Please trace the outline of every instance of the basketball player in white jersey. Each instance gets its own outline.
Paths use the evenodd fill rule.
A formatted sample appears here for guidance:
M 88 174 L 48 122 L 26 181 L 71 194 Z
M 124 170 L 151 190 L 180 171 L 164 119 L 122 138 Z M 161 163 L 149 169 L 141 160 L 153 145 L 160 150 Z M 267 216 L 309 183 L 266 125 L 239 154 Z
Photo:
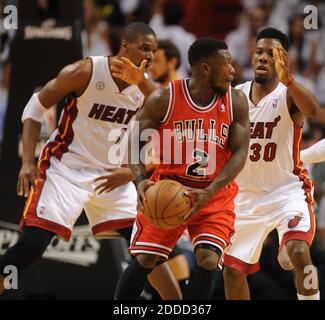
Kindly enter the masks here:
M 114 57 L 91 57 L 67 66 L 39 92 L 33 95 L 27 104 L 22 115 L 23 127 L 23 150 L 22 167 L 19 174 L 17 189 L 18 194 L 28 196 L 21 222 L 23 233 L 16 245 L 10 248 L 0 259 L 0 273 L 7 264 L 16 266 L 19 273 L 28 267 L 32 262 L 41 257 L 55 234 L 63 240 L 69 241 L 72 229 L 81 212 L 85 209 L 93 234 L 98 237 L 106 237 L 113 229 L 128 238 L 136 215 L 137 195 L 135 188 L 129 177 L 129 170 L 122 169 L 113 175 L 118 176 L 118 182 L 114 184 L 115 189 L 108 193 L 96 189 L 95 179 L 108 174 L 106 170 L 117 170 L 119 163 L 112 163 L 108 157 L 108 150 L 115 142 L 108 139 L 109 132 L 114 129 L 126 130 L 147 96 L 154 90 L 155 85 L 144 77 L 144 71 L 150 64 L 157 46 L 156 36 L 150 27 L 143 23 L 135 22 L 125 28 L 119 53 Z M 37 167 L 34 160 L 36 144 L 39 136 L 43 113 L 64 98 L 67 100 L 58 126 L 43 149 Z M 121 80 L 119 61 L 129 59 L 137 68 L 130 68 L 125 81 Z M 0 275 L 0 294 L 4 289 L 4 275 Z M 32 187 L 29 193 L 30 183 Z
M 277 229 L 279 240 L 279 254 L 278 259 L 282 267 L 286 270 L 294 270 L 297 293 L 299 299 L 308 300 L 319 300 L 317 272 L 312 263 L 309 249 L 315 233 L 315 221 L 313 211 L 312 182 L 308 177 L 307 172 L 302 166 L 300 158 L 300 145 L 304 116 L 315 116 L 318 110 L 318 104 L 314 96 L 302 85 L 295 80 L 291 74 L 289 69 L 287 52 L 289 44 L 288 36 L 271 27 L 260 31 L 257 37 L 256 47 L 252 62 L 256 80 L 247 82 L 236 87 L 243 91 L 248 98 L 251 129 L 250 151 L 245 167 L 237 177 L 236 181 L 239 187 L 239 192 L 235 202 L 236 208 L 235 233 L 225 259 L 226 270 L 224 274 L 226 299 L 249 299 L 250 295 L 247 280 L 247 275 L 259 271 L 259 260 L 264 241 L 272 230 Z M 304 280 L 308 275 L 313 277 L 313 283 L 306 286 Z

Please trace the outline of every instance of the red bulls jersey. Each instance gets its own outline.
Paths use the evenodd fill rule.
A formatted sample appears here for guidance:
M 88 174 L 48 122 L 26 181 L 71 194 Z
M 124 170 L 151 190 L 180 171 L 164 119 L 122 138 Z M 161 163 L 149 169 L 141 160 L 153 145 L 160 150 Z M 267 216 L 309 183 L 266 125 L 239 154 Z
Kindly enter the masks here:
M 159 159 L 159 164 L 154 173 L 153 178 L 160 176 L 168 177 L 177 180 L 183 184 L 191 187 L 200 188 L 207 187 L 218 174 L 230 157 L 231 153 L 228 142 L 228 138 L 230 125 L 233 119 L 233 115 L 231 97 L 231 88 L 224 94 L 216 94 L 212 102 L 206 106 L 199 106 L 193 102 L 188 89 L 189 79 L 173 81 L 170 85 L 170 99 L 167 113 L 158 130 L 159 136 L 153 137 L 156 159 Z

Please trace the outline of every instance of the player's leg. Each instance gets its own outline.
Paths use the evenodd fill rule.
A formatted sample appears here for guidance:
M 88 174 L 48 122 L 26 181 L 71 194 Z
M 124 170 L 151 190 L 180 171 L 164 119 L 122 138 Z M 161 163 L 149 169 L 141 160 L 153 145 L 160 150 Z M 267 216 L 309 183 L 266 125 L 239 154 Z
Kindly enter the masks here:
M 227 300 L 250 300 L 250 291 L 247 279 L 247 275 L 243 272 L 230 267 L 226 266 L 224 270 L 223 277 L 224 275 L 224 284 L 225 296 Z
M 159 293 L 160 297 L 164 300 L 182 300 L 182 294 L 180 286 L 171 266 L 169 264 L 169 260 L 157 264 L 152 271 L 148 276 L 148 280 L 152 287 Z
M 210 299 L 213 291 L 215 282 L 214 277 L 217 269 L 222 270 L 224 253 L 230 242 L 230 238 L 234 230 L 234 222 L 235 218 L 234 209 L 234 199 L 237 192 L 237 187 L 231 184 L 217 194 L 213 199 L 194 215 L 187 225 L 188 231 L 193 243 L 196 260 L 196 264 L 192 273 L 188 284 L 184 291 L 184 299 Z
M 157 264 L 147 278 L 151 286 L 159 293 L 160 297 L 164 300 L 182 300 L 182 294 L 181 289 L 179 285 L 178 280 L 175 276 L 173 270 L 169 264 L 169 260 L 167 260 Z M 117 231 L 128 241 L 129 245 L 132 231 L 132 228 L 126 228 Z
M 115 295 L 115 299 L 120 300 L 130 300 L 137 299 L 140 295 L 143 290 L 147 277 L 152 271 L 159 259 L 159 255 L 149 254 L 140 254 L 134 259 L 133 259 L 129 265 L 120 277 L 116 288 Z
M 184 290 L 184 300 L 207 300 L 211 298 L 214 286 L 215 280 L 214 282 L 215 273 L 218 267 L 219 262 L 222 252 L 215 247 L 207 244 L 202 244 L 201 247 L 195 250 L 196 264 L 191 276 L 188 284 Z
M 225 269 L 223 274 L 224 278 L 224 283 L 225 295 L 227 300 L 246 300 L 250 299 L 250 292 L 247 280 L 247 275 L 255 273 L 259 270 L 259 260 L 262 250 L 264 241 L 269 233 L 272 229 L 272 223 L 270 226 L 266 218 L 266 213 L 262 212 L 258 205 L 261 200 L 259 196 L 253 193 L 245 192 L 239 192 L 235 200 L 236 208 L 235 232 L 232 237 L 230 247 L 227 249 L 224 260 Z M 255 215 L 255 211 L 260 213 Z
M 101 238 L 109 238 L 110 233 L 114 230 L 120 233 L 128 242 L 130 245 L 130 232 L 136 216 L 137 210 L 137 194 L 133 183 L 129 183 L 119 187 L 108 193 L 105 193 L 98 196 L 87 202 L 85 209 L 93 231 L 94 235 Z M 160 263 L 149 276 L 148 279 L 151 284 L 163 299 L 169 300 L 176 299 L 181 299 L 181 291 L 178 283 L 168 265 L 164 263 Z M 140 258 L 140 262 L 144 259 L 146 262 L 149 258 Z
M 319 300 L 318 276 L 316 267 L 313 264 L 311 259 L 309 245 L 305 241 L 297 240 L 291 240 L 286 243 L 286 247 L 288 255 L 294 268 L 295 276 L 295 282 L 298 296 L 299 300 Z
M 304 200 L 294 200 L 287 203 L 286 208 L 292 209 L 281 214 L 282 218 L 277 227 L 280 245 L 278 258 L 279 262 L 283 269 L 288 270 L 294 270 L 295 276 L 295 282 L 297 290 L 298 299 L 305 300 L 319 300 L 319 292 L 317 270 L 313 265 L 310 253 L 310 249 L 315 231 L 315 219 L 311 205 Z
M 52 239 L 54 234 L 63 239 L 68 241 L 71 235 L 71 231 L 75 222 L 79 216 L 82 210 L 84 199 L 88 198 L 89 193 L 76 186 L 77 182 L 73 183 L 69 182 L 75 178 L 76 173 L 66 167 L 55 158 L 51 158 L 45 174 L 45 171 L 41 172 L 42 179 L 37 182 L 36 189 L 31 191 L 26 203 L 21 223 L 23 227 L 23 233 L 16 245 L 9 249 L 0 260 L 0 272 L 2 272 L 5 265 L 11 264 L 17 267 L 19 274 L 29 266 L 34 261 L 41 257 Z M 65 178 L 69 174 L 69 181 Z
M 116 299 L 137 299 L 142 291 L 147 277 L 152 271 L 160 259 L 166 260 L 168 257 L 177 240 L 184 231 L 184 227 L 181 227 L 169 230 L 162 229 L 151 225 L 141 212 L 139 213 L 134 224 L 130 248 L 130 253 L 137 257 L 131 261 L 127 269 L 122 273 L 117 286 L 115 296 Z
M 152 271 L 148 276 L 148 280 L 151 286 L 159 293 L 160 297 L 164 300 L 182 300 L 182 294 L 181 289 L 179 285 L 178 280 L 169 264 L 169 260 L 164 262 L 157 264 Z M 120 234 L 128 243 L 130 246 L 130 240 L 132 231 L 132 227 L 120 229 L 115 231 Z
M 182 292 L 180 284 L 180 281 L 188 280 L 190 276 L 190 268 L 188 260 L 185 255 L 186 250 L 183 249 L 184 244 L 191 247 L 189 255 L 193 254 L 192 249 L 192 245 L 188 236 L 183 236 L 179 240 L 170 255 L 167 261 L 162 263 L 158 263 L 154 270 L 149 274 L 148 279 L 151 285 L 160 295 L 163 300 L 182 300 Z
M 34 262 L 40 258 L 50 243 L 54 235 L 54 233 L 35 227 L 27 227 L 25 226 L 21 235 L 18 241 L 15 245 L 8 249 L 4 255 L 0 257 L 0 294 L 5 290 L 3 281 L 4 283 L 5 274 L 3 274 L 5 267 L 10 265 L 16 267 L 19 275 Z

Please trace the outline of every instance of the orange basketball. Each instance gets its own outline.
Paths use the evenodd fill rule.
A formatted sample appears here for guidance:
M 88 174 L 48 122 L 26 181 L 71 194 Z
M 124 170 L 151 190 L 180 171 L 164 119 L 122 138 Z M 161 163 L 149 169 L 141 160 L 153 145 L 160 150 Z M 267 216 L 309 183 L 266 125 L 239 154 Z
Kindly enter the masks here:
M 183 216 L 188 212 L 191 207 L 191 200 L 183 194 L 187 190 L 183 185 L 176 181 L 168 179 L 165 179 L 157 182 L 148 188 L 145 194 L 146 196 L 146 201 L 144 205 L 144 214 L 152 224 L 158 227 L 169 229 L 179 226 L 184 223 Z

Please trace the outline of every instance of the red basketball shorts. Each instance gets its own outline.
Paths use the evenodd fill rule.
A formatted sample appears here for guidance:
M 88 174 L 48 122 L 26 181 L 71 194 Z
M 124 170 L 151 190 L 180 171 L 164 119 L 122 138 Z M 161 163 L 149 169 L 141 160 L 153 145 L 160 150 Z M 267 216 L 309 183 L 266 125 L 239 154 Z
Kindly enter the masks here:
M 167 259 L 169 254 L 182 234 L 187 229 L 195 250 L 198 245 L 205 244 L 217 248 L 220 253 L 219 267 L 221 268 L 223 260 L 223 256 L 230 243 L 230 239 L 234 231 L 234 221 L 235 217 L 234 208 L 234 200 L 238 189 L 236 183 L 231 183 L 224 188 L 200 210 L 198 211 L 186 225 L 177 227 L 172 229 L 165 229 L 157 227 L 151 224 L 149 220 L 139 211 L 133 229 L 129 251 L 134 255 L 143 254 L 152 254 L 160 256 L 162 258 Z

